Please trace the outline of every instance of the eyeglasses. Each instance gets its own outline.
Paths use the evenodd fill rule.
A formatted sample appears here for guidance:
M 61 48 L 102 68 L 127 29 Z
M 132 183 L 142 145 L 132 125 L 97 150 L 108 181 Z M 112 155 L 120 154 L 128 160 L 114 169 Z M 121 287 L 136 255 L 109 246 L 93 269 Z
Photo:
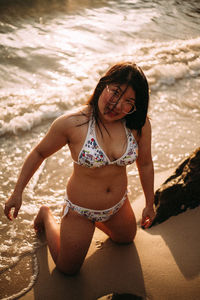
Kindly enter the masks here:
M 111 110 L 117 105 L 121 98 L 122 94 L 118 87 L 113 86 L 109 87 L 108 84 L 106 87 L 107 91 L 110 95 L 110 100 L 109 98 L 108 104 L 112 106 Z M 121 103 L 121 112 L 125 114 L 131 114 L 136 111 L 136 108 L 134 100 L 128 99 Z

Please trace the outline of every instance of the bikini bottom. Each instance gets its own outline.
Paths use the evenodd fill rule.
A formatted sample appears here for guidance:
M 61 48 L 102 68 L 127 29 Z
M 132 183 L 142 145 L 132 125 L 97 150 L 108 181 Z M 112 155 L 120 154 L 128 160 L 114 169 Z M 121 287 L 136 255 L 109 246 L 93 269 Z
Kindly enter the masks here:
M 126 191 L 123 197 L 117 204 L 110 208 L 103 210 L 95 210 L 82 207 L 79 206 L 72 203 L 69 199 L 67 195 L 67 193 L 64 199 L 66 206 L 64 210 L 63 217 L 66 216 L 69 210 L 70 209 L 71 209 L 81 215 L 85 217 L 93 222 L 104 222 L 108 220 L 112 216 L 116 213 L 117 213 L 124 203 L 126 199 L 127 195 L 127 191 Z

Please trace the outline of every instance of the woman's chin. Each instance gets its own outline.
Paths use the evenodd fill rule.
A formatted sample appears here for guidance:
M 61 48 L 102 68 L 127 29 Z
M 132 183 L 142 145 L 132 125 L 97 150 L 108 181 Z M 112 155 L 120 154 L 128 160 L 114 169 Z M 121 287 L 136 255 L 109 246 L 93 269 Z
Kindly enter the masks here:
M 107 120 L 119 120 L 123 118 L 124 116 L 121 114 L 117 113 L 113 111 L 109 111 L 111 112 L 104 113 L 104 118 Z

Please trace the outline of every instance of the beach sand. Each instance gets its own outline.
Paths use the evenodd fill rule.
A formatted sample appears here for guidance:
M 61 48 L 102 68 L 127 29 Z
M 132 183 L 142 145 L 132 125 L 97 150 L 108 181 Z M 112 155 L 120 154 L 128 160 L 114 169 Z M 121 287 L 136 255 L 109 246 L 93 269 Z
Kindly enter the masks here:
M 45 299 L 52 300 L 61 300 L 65 299 L 76 300 L 95 300 L 107 295 L 113 293 L 129 293 L 141 296 L 145 299 L 160 300 L 195 300 L 200 299 L 200 231 L 199 221 L 200 211 L 200 207 L 185 212 L 147 230 L 140 229 L 141 214 L 144 204 L 144 197 L 140 195 L 132 205 L 135 212 L 138 225 L 138 230 L 134 243 L 129 245 L 116 245 L 103 233 L 100 230 L 96 229 L 93 240 L 82 268 L 79 274 L 71 277 L 64 275 L 57 270 L 46 246 L 42 247 L 37 251 L 37 255 L 39 266 L 39 274 L 36 282 L 30 291 L 20 298 L 22 300 L 41 300 Z M 172 169 L 155 175 L 155 188 L 159 187 L 172 172 Z

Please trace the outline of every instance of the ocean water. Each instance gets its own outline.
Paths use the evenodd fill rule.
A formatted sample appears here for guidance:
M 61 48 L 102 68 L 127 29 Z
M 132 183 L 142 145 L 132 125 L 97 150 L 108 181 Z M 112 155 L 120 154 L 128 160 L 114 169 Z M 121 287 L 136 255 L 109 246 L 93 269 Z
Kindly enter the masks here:
M 149 115 L 152 123 L 152 152 L 156 172 L 176 167 L 178 163 L 199 145 L 200 119 L 200 4 L 198 0 L 187 1 L 183 0 L 156 1 L 140 0 L 131 1 L 53 0 L 20 0 L 12 1 L 1 0 L 0 5 L 0 167 L 0 257 L 0 282 L 10 283 L 12 270 L 27 255 L 32 255 L 34 264 L 27 263 L 27 267 L 35 270 L 26 287 L 19 287 L 18 296 L 32 285 L 37 272 L 37 265 L 34 255 L 35 249 L 42 244 L 35 235 L 32 224 L 40 205 L 45 204 L 49 205 L 59 221 L 66 181 L 72 170 L 72 163 L 67 146 L 53 156 L 47 159 L 36 173 L 25 190 L 23 204 L 18 218 L 10 223 L 3 215 L 4 202 L 9 196 L 13 188 L 25 157 L 44 135 L 54 119 L 72 108 L 82 104 L 88 99 L 101 75 L 113 64 L 119 61 L 132 60 L 142 67 L 149 81 L 151 92 Z M 130 188 L 134 199 L 141 192 L 136 167 L 131 165 L 128 169 Z M 0 289 L 0 296 L 4 299 L 13 299 L 17 296 L 4 289 Z

